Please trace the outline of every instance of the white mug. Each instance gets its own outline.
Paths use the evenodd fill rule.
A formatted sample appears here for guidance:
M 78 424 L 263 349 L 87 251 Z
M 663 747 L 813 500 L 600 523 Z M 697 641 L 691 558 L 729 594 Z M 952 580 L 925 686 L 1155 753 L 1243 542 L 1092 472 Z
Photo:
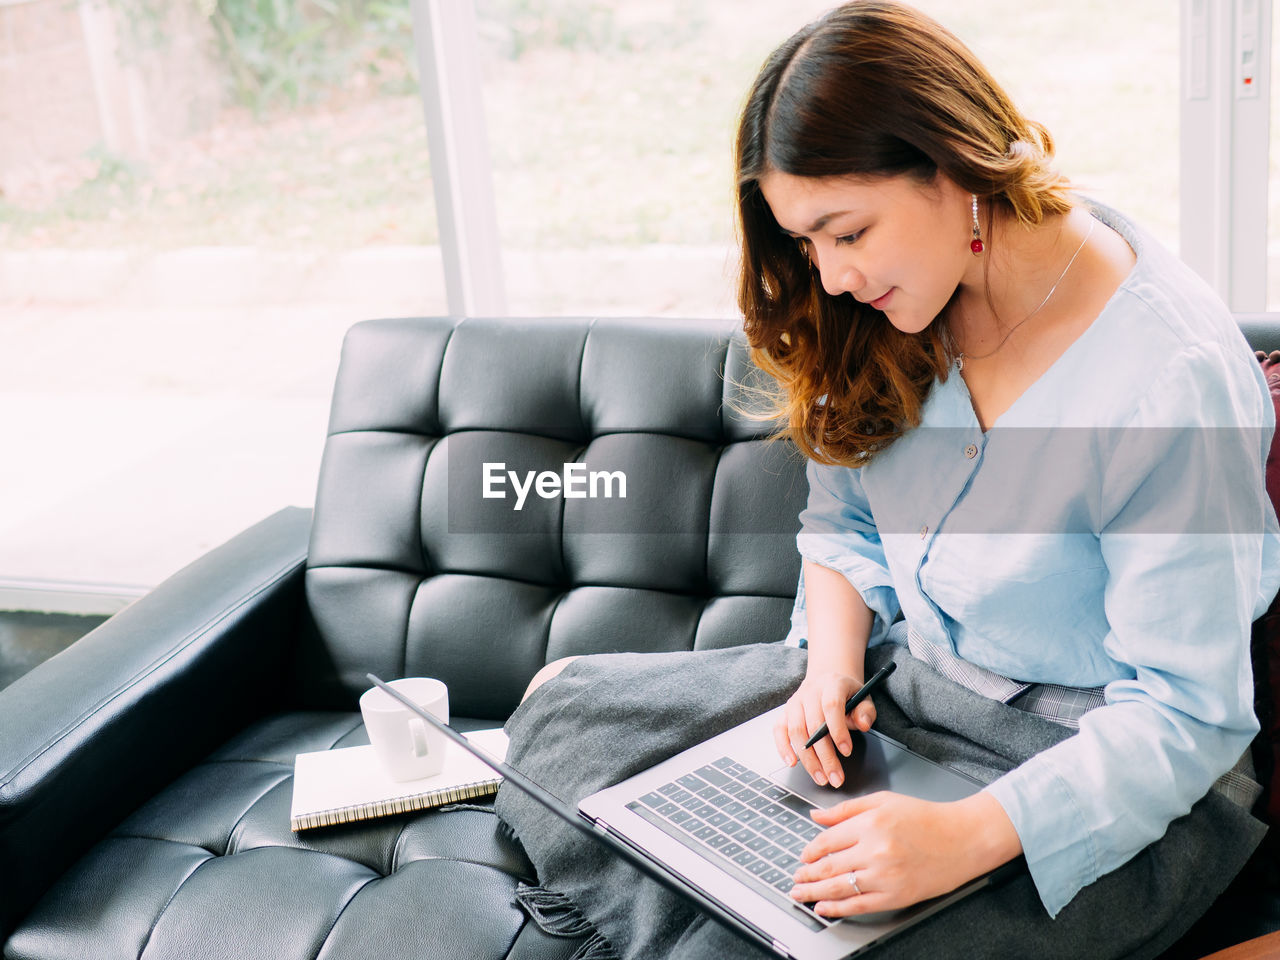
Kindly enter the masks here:
M 437 774 L 442 770 L 449 741 L 447 737 L 399 701 L 378 687 L 373 687 L 360 697 L 360 707 L 370 742 L 383 767 L 394 781 L 417 780 Z M 406 678 L 390 681 L 390 686 L 446 724 L 449 719 L 448 691 L 443 681 L 431 678 Z

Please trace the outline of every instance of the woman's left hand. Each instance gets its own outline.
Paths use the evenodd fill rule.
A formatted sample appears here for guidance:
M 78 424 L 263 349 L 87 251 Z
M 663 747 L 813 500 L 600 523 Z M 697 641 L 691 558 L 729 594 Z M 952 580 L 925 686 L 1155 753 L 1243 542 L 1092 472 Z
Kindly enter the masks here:
M 901 908 L 949 892 L 1021 854 L 1021 844 L 1010 820 L 996 800 L 983 792 L 959 801 L 933 802 L 889 792 L 878 792 L 811 813 L 814 821 L 829 828 L 809 843 L 800 856 L 806 863 L 796 870 L 792 896 L 801 902 L 816 903 L 815 910 L 822 916 L 843 917 Z M 849 875 L 856 875 L 856 891 Z

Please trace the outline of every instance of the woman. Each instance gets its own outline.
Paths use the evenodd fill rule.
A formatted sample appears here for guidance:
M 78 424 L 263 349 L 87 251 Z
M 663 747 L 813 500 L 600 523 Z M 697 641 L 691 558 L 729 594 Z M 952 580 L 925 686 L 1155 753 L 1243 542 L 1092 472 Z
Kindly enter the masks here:
M 950 727 L 953 743 L 1027 741 L 987 771 L 988 787 L 962 802 L 933 803 L 884 792 L 813 814 L 827 830 L 805 850 L 792 895 L 832 918 L 896 909 L 951 890 L 1021 855 L 1039 903 L 1027 903 L 1018 886 L 940 915 L 893 956 L 939 944 L 971 956 L 1005 937 L 1004 955 L 1152 955 L 1205 909 L 1258 841 L 1243 812 L 1257 795 L 1245 762 L 1254 732 L 1248 630 L 1280 585 L 1275 515 L 1262 498 L 1262 467 L 1274 422 L 1261 372 L 1227 310 L 1189 270 L 1116 211 L 1078 199 L 1051 165 L 1052 141 L 1046 129 L 1024 118 L 972 54 L 938 24 L 900 3 L 854 0 L 802 29 L 767 60 L 744 107 L 736 146 L 743 253 L 740 301 L 755 362 L 776 379 L 789 435 L 809 458 L 810 496 L 798 540 L 804 568 L 789 642 L 807 647 L 807 665 L 774 733 L 780 756 L 837 786 L 853 728 L 867 730 L 878 715 L 870 698 L 846 719 L 842 704 L 889 655 L 956 682 L 955 706 L 919 705 L 912 729 Z M 1231 853 L 1192 875 L 1169 864 L 1210 860 L 1217 828 L 1239 838 Z M 714 951 L 712 933 L 682 939 L 671 953 Z M 1236 801 L 1238 813 L 1200 801 L 1213 790 Z M 895 718 L 914 708 L 889 685 Z M 803 744 L 823 722 L 832 732 L 809 750 Z M 1082 939 L 1103 920 L 1124 930 Z M 949 747 L 921 740 L 945 761 Z
M 896 635 L 927 661 L 960 660 L 1002 677 L 1081 688 L 1106 705 L 1080 723 L 1080 735 L 1012 772 L 962 805 L 925 805 L 901 797 L 827 813 L 832 828 L 794 892 L 831 916 L 875 912 L 937 895 L 1024 852 L 1048 913 L 1056 914 L 1078 890 L 1156 838 L 1238 760 L 1256 731 L 1248 669 L 1248 627 L 1276 586 L 1274 556 L 1263 579 L 1260 538 L 1209 537 L 1139 512 L 1152 506 L 1125 498 L 1141 482 L 1165 485 L 1170 496 L 1198 484 L 1159 472 L 1161 456 L 1208 457 L 1198 428 L 1162 436 L 1149 430 L 1263 424 L 1267 406 L 1257 366 L 1226 312 L 1187 270 L 1116 212 L 1077 203 L 1049 164 L 1052 142 L 1043 128 L 1024 119 L 968 50 L 912 10 L 890 3 L 849 4 L 786 42 L 767 64 L 747 103 L 739 138 L 739 192 L 746 262 L 740 295 L 757 361 L 784 385 L 791 433 L 810 457 L 811 500 L 801 540 L 809 669 L 777 732 L 779 752 L 823 782 L 840 777 L 836 752 L 851 748 L 841 704 L 861 683 L 866 642 L 901 609 L 907 615 Z M 1014 497 L 1037 472 L 1018 469 L 1027 459 L 1104 485 L 1101 504 L 1041 493 L 1007 525 L 983 489 Z M 1094 427 L 1098 446 L 1118 446 L 1123 431 L 1140 442 L 1127 476 L 1052 426 Z M 1170 642 L 1224 616 L 1239 627 L 1206 664 L 1203 644 Z M 966 466 L 903 495 L 925 451 Z M 918 537 L 882 537 L 885 514 L 905 505 L 922 520 Z M 1247 437 L 1238 434 L 1212 450 L 1255 468 Z M 1145 591 L 1188 601 L 1154 610 L 1137 599 Z M 1119 529 L 1165 534 L 1161 543 L 1120 541 Z M 1203 571 L 1215 564 L 1219 603 L 1207 603 Z M 835 733 L 806 753 L 807 734 L 825 721 Z M 855 719 L 866 730 L 875 716 L 870 704 Z M 1082 505 L 1094 522 L 1081 524 L 1072 511 Z M 1010 435 L 983 437 L 997 421 Z M 1140 745 L 1159 760 L 1126 754 Z

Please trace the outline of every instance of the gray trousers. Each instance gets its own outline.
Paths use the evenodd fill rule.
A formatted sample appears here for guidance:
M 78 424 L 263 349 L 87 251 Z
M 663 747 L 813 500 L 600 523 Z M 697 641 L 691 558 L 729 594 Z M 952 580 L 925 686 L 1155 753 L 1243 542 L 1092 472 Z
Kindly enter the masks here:
M 785 701 L 803 679 L 807 657 L 803 650 L 772 644 L 688 653 L 599 655 L 580 659 L 534 693 L 509 720 L 509 762 L 573 805 L 584 797 Z M 1049 918 L 1026 871 L 1000 886 L 982 890 L 870 950 L 873 960 L 1036 956 L 1064 960 L 1156 957 L 1178 939 L 1237 875 L 1266 830 L 1260 822 L 1216 792 L 1211 792 L 1161 838 L 1118 869 L 1085 888 L 1053 919 Z M 521 888 L 520 901 L 547 932 L 584 936 L 578 960 L 764 958 L 764 953 L 556 819 L 514 789 L 501 788 L 495 810 L 522 843 L 536 869 L 540 885 Z M 876 697 L 877 729 L 926 756 L 987 783 L 1074 732 L 1070 728 L 978 695 L 944 677 L 897 645 L 883 645 L 867 651 L 868 672 L 893 658 L 899 666 Z

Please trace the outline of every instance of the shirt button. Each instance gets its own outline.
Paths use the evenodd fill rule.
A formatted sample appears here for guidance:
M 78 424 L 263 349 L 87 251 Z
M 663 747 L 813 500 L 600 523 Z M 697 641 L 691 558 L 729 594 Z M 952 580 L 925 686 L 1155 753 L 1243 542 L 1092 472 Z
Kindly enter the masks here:
M 920 538 L 923 539 L 926 537 L 928 530 L 928 525 L 923 525 L 920 531 Z
M 979 449 L 973 444 L 969 444 L 965 449 L 965 454 L 968 459 L 973 459 L 976 455 Z

